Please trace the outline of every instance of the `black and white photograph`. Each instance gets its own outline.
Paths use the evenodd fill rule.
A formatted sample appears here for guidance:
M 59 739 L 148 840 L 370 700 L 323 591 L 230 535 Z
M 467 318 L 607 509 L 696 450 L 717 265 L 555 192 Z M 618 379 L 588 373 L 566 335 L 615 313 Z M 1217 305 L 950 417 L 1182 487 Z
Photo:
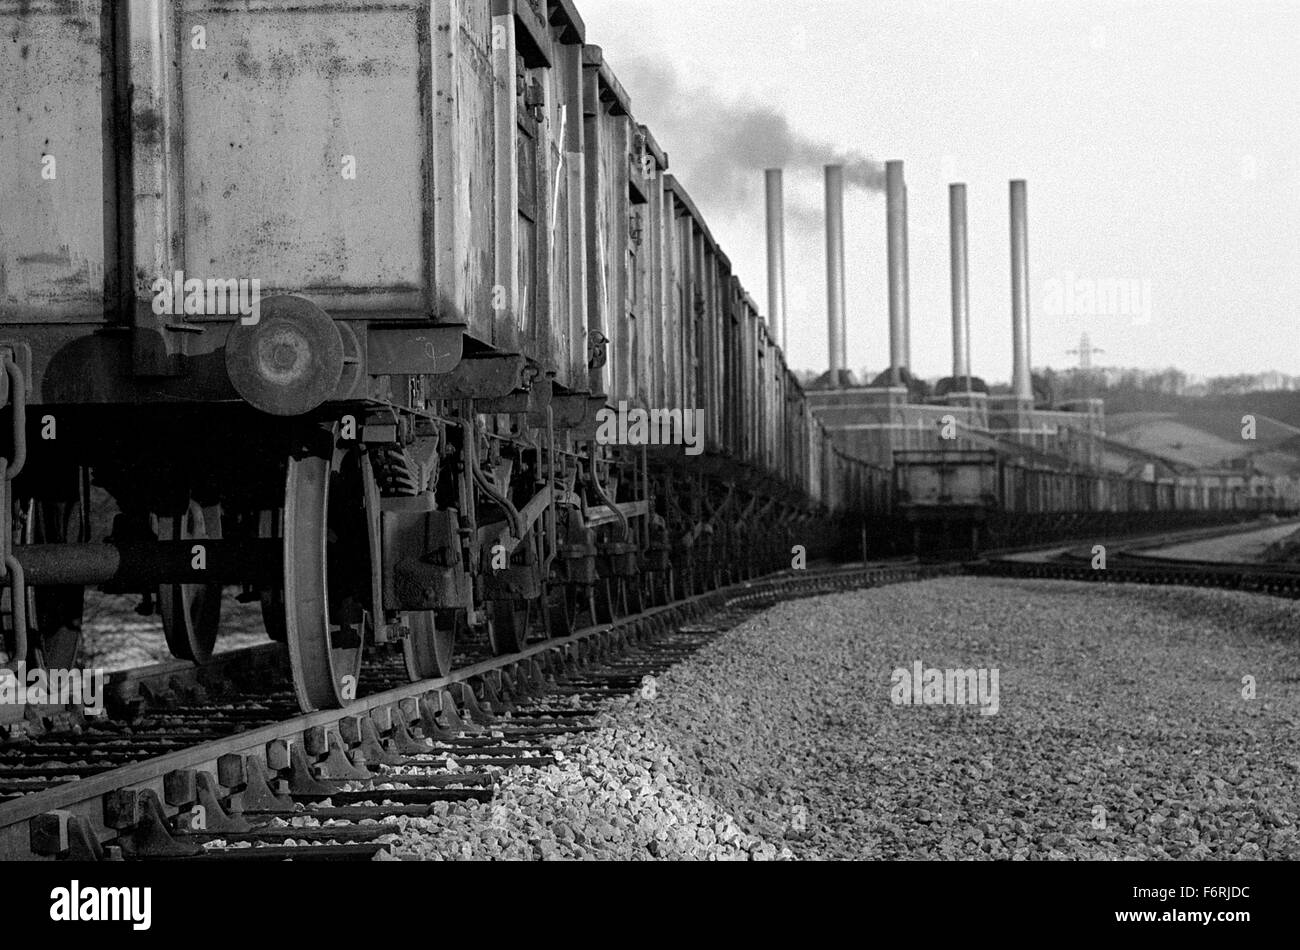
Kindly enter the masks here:
M 621 880 L 690 897 L 720 888 L 809 887 L 850 869 L 881 908 L 949 892 L 996 920 L 1041 913 L 1068 931 L 1240 940 L 1288 917 L 1276 865 L 1300 858 L 1300 2 L 1257 0 L 0 0 L 0 874 L 28 888 L 5 901 L 15 922 L 85 933 L 193 932 L 196 893 L 270 889 L 381 925 L 387 888 L 416 912 L 431 886 L 452 897 L 489 864 L 506 909 L 547 883 L 575 896 L 616 862 Z M 709 862 L 770 863 L 735 876 Z

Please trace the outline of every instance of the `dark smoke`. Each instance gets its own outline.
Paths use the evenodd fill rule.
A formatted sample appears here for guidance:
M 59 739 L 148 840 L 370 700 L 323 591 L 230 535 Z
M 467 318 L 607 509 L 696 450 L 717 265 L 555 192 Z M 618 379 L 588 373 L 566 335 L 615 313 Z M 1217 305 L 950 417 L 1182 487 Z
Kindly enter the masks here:
M 668 66 L 659 61 L 639 58 L 612 64 L 632 99 L 632 111 L 638 121 L 646 124 L 661 146 L 669 152 L 671 171 L 699 203 L 731 215 L 752 213 L 762 202 L 764 169 L 782 167 L 788 174 L 811 173 L 821 176 L 824 164 L 844 164 L 846 185 L 873 192 L 885 191 L 885 165 L 855 150 L 845 150 L 804 136 L 793 129 L 788 118 L 771 106 L 724 99 L 706 88 L 688 85 Z M 822 227 L 823 208 L 801 206 L 787 185 L 787 226 Z

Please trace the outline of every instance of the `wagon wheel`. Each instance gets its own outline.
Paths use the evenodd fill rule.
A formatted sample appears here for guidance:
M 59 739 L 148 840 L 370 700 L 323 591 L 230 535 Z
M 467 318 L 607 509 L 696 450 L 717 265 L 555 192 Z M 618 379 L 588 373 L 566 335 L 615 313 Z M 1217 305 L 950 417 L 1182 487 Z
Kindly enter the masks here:
M 551 621 L 551 636 L 556 638 L 572 635 L 584 627 L 584 620 L 591 625 L 596 625 L 594 601 L 590 585 L 559 583 L 551 586 L 553 598 L 550 617 Z
M 336 708 L 356 698 L 364 646 L 366 615 L 376 617 L 379 582 L 378 491 L 368 459 L 361 451 L 339 444 L 335 430 L 323 430 L 301 454 L 288 461 L 283 524 L 285 630 L 295 692 L 303 711 Z
M 647 583 L 645 574 L 639 571 L 635 574 L 622 580 L 624 591 L 624 601 L 629 615 L 635 615 L 643 612 L 646 605 L 646 599 L 645 595 Z
M 610 588 L 611 578 L 605 577 L 597 580 L 593 586 L 592 595 L 593 620 L 595 624 L 607 624 L 615 621 L 613 607 L 614 599 Z
M 43 668 L 66 670 L 75 668 L 80 653 L 85 589 L 80 585 L 28 587 L 27 615 L 34 628 L 29 634 L 29 664 Z M 69 540 L 69 527 L 80 503 L 31 500 L 26 507 L 23 540 L 26 544 L 63 543 Z
M 608 577 L 598 580 L 595 586 L 594 603 L 594 618 L 596 623 L 613 623 L 618 619 L 628 615 L 628 602 L 626 577 Z
M 455 643 L 465 624 L 464 614 L 461 610 L 435 610 L 413 611 L 403 614 L 403 619 L 410 632 L 403 640 L 404 659 L 408 675 L 413 683 L 428 678 L 447 676 L 452 670 Z
M 284 591 L 282 585 L 275 585 L 262 591 L 260 595 L 261 612 L 265 629 L 269 638 L 274 642 L 285 643 L 287 639 L 285 624 Z M 260 511 L 257 537 L 265 539 L 282 539 L 282 510 Z
M 549 630 L 549 636 L 553 638 L 563 638 L 571 635 L 577 630 L 578 606 L 576 599 L 571 594 L 568 584 L 548 582 L 545 586 L 544 601 L 547 607 Z
M 674 600 L 683 600 L 694 596 L 695 567 L 692 559 L 688 557 L 685 564 L 672 568 L 671 577 Z
M 532 601 L 521 599 L 488 601 L 487 622 L 488 635 L 495 656 L 504 656 L 522 651 L 526 646 L 530 624 L 534 613 Z
M 666 571 L 647 571 L 643 575 L 646 592 L 645 597 L 649 605 L 655 607 L 666 606 L 670 601 L 670 574 Z
M 222 586 L 218 584 L 164 584 L 159 587 L 159 608 L 166 640 L 173 657 L 204 664 L 211 659 L 220 625 Z M 158 535 L 163 540 L 219 539 L 222 535 L 220 505 L 201 507 L 193 500 L 183 515 L 158 515 Z
M 565 585 L 565 595 L 567 608 L 572 618 L 572 624 L 575 632 L 583 627 L 584 621 L 593 627 L 599 623 L 593 585 L 585 584 L 570 585 Z

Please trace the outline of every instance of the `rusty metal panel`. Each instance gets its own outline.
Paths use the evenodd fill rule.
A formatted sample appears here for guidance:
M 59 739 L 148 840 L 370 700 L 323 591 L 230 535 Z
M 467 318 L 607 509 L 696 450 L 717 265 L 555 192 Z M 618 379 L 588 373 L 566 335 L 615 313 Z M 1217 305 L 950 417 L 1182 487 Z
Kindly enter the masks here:
M 653 403 L 659 407 L 671 406 L 671 367 L 673 338 L 668 335 L 668 319 L 671 302 L 671 200 L 664 190 L 664 169 L 660 168 L 656 175 L 656 181 L 651 190 L 649 220 L 646 239 L 651 243 L 652 266 L 650 318 L 652 338 L 651 347 L 651 371 L 653 379 Z
M 646 208 L 645 239 L 648 257 L 647 278 L 647 368 L 649 397 L 655 407 L 667 406 L 669 398 L 669 384 L 667 370 L 671 341 L 665 334 L 665 319 L 670 291 L 667 276 L 669 264 L 666 239 L 668 230 L 665 225 L 668 213 L 665 206 L 664 175 L 666 168 L 654 160 L 652 174 L 653 181 L 647 185 L 649 200 Z
M 699 386 L 700 363 L 701 359 L 699 330 L 703 305 L 703 295 L 699 285 L 699 249 L 694 218 L 688 215 L 681 218 L 680 232 L 683 249 L 683 317 L 681 329 L 684 343 L 683 376 L 683 408 L 693 410 L 702 408 L 702 393 Z
M 659 334 L 662 341 L 662 363 L 663 383 L 661 405 L 666 408 L 681 408 L 680 378 L 682 335 L 680 331 L 681 309 L 681 261 L 677 227 L 676 204 L 666 175 L 661 179 L 662 205 L 660 228 L 661 259 L 662 263 L 660 277 L 662 299 Z
M 584 211 L 584 86 L 583 49 L 570 23 L 561 16 L 553 26 L 537 18 L 537 4 L 514 0 L 514 35 L 520 64 L 513 125 L 503 118 L 507 106 L 499 92 L 498 134 L 515 137 L 517 218 L 509 223 L 498 212 L 498 239 L 510 239 L 506 229 L 513 229 L 518 263 L 515 279 L 520 301 L 518 326 L 522 351 L 555 373 L 557 381 L 569 388 L 586 389 L 586 250 Z M 498 2 L 498 11 L 509 5 Z M 501 35 L 499 15 L 497 35 Z
M 604 282 L 608 301 L 606 335 L 610 338 L 611 392 L 622 398 L 631 398 L 635 388 L 631 379 L 632 335 L 636 327 L 629 321 L 629 221 L 631 205 L 628 195 L 627 161 L 629 130 L 625 117 L 606 116 L 607 134 L 601 160 L 606 172 L 609 194 L 604 208 L 606 215 L 604 230 L 607 243 L 604 258 L 606 273 Z
M 553 48 L 554 67 L 546 72 L 548 118 L 545 149 L 550 173 L 548 188 L 550 311 L 547 327 L 549 362 L 555 369 L 558 382 L 570 389 L 586 389 L 586 288 L 585 199 L 583 183 L 583 155 L 584 125 L 583 118 L 582 45 L 562 42 L 558 39 Z M 555 28 L 560 37 L 572 32 L 559 25 Z
M 494 292 L 504 291 L 504 299 L 509 302 L 508 319 L 495 319 L 491 342 L 499 348 L 510 351 L 517 350 L 522 321 L 528 318 L 521 312 L 527 304 L 526 294 L 521 294 L 520 271 L 520 232 L 517 206 L 519 190 L 517 93 L 516 80 L 516 19 L 511 13 L 499 14 L 494 2 L 491 30 L 491 58 L 494 81 L 492 85 L 494 209 L 494 266 L 496 278 Z
M 758 404 L 758 316 L 753 313 L 745 313 L 745 325 L 741 327 L 742 342 L 741 355 L 741 403 L 745 405 L 745 436 L 741 444 L 741 457 L 750 462 L 757 461 L 758 451 L 758 413 L 754 411 Z
M 181 248 L 181 267 L 189 278 L 260 278 L 264 292 L 301 292 L 329 311 L 430 313 L 432 302 L 425 250 L 432 196 L 424 168 L 432 145 L 426 121 L 431 41 L 428 3 L 382 0 L 364 5 L 328 2 L 304 6 L 279 3 L 182 0 L 171 7 L 174 24 L 167 38 L 179 67 L 175 101 L 177 132 L 167 143 L 168 172 L 182 189 L 181 225 L 168 242 Z
M 738 279 L 732 277 L 729 283 L 728 303 L 722 327 L 725 362 L 725 370 L 723 384 L 724 443 L 727 454 L 740 458 L 743 450 L 743 422 L 745 409 L 743 387 L 742 361 L 743 332 L 749 307 L 742 287 Z
M 113 77 L 111 12 L 102 2 L 54 2 L 50 0 L 0 0 L 0 162 L 0 319 L 8 323 L 103 320 L 115 286 L 116 238 L 114 163 L 109 130 Z
M 714 245 L 715 256 L 713 270 L 713 304 L 712 333 L 714 341 L 714 359 L 712 367 L 713 378 L 714 440 L 718 451 L 726 451 L 725 430 L 728 411 L 725 399 L 725 389 L 729 365 L 726 354 L 726 325 L 730 317 L 729 297 L 731 285 L 731 274 L 730 265 Z
M 156 6 L 164 20 L 158 39 L 179 65 L 174 77 L 162 68 L 162 89 L 155 93 L 159 170 L 137 165 L 137 189 L 158 195 L 159 209 L 137 202 L 137 256 L 158 258 L 146 270 L 184 270 L 188 278 L 259 277 L 263 293 L 299 292 L 338 317 L 428 319 L 467 326 L 468 335 L 508 350 L 518 349 L 522 302 L 519 294 L 518 177 L 512 16 L 493 19 L 493 0 L 378 0 L 372 3 L 291 4 L 266 0 L 150 0 L 131 9 Z M 132 71 L 144 72 L 149 64 L 136 50 Z M 193 44 L 195 28 L 204 30 L 204 49 Z M 137 128 L 150 117 L 137 111 Z
M 722 413 L 720 384 L 724 372 L 720 341 L 723 316 L 721 296 L 722 271 L 715 247 L 702 229 L 699 237 L 702 268 L 701 278 L 703 301 L 701 333 L 703 344 L 701 357 L 702 363 L 700 380 L 703 396 L 701 408 L 705 410 L 706 449 L 714 453 L 721 450 L 721 421 Z
M 604 75 L 603 62 L 598 48 L 589 46 L 584 48 L 584 98 L 588 283 L 588 323 L 589 341 L 607 341 L 603 361 L 595 360 L 589 375 L 590 391 L 617 396 L 622 390 L 620 359 L 620 314 L 623 299 L 622 280 L 625 236 L 619 218 L 625 218 L 628 206 L 625 174 L 626 162 L 616 158 L 627 149 L 624 141 L 626 122 L 608 100 L 609 87 Z
M 604 282 L 608 301 L 606 334 L 610 339 L 609 345 L 611 373 L 610 391 L 620 399 L 635 400 L 636 381 L 633 377 L 633 352 L 635 345 L 636 323 L 631 308 L 631 272 L 629 222 L 632 208 L 628 195 L 628 162 L 630 131 L 626 117 L 607 115 L 604 120 L 607 128 L 601 160 L 609 193 L 604 209 L 606 216 L 603 227 L 606 239 L 604 262 L 606 270 Z
M 433 74 L 434 266 L 437 312 L 442 319 L 468 324 L 471 335 L 486 342 L 492 341 L 498 313 L 512 314 L 494 309 L 496 278 L 493 241 L 496 198 L 494 92 L 491 9 L 487 0 L 451 0 L 433 4 L 434 36 Z

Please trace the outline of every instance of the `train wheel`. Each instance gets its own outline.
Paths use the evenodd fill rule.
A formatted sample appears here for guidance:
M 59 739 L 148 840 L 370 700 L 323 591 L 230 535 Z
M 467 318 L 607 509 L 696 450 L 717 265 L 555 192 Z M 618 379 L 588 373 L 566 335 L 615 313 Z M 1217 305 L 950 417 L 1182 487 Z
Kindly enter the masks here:
M 495 655 L 502 656 L 519 652 L 526 647 L 529 629 L 533 614 L 532 602 L 520 599 L 514 600 L 494 600 L 489 602 L 487 627 L 489 639 Z
M 615 577 L 608 577 L 597 580 L 594 591 L 594 618 L 596 623 L 601 624 L 613 623 L 620 617 L 626 615 L 626 600 L 622 580 Z
M 645 574 L 648 591 L 649 602 L 653 607 L 665 606 L 671 602 L 670 583 L 670 573 L 666 571 L 652 571 Z
M 159 607 L 163 628 L 170 651 L 174 657 L 202 664 L 211 659 L 219 629 L 221 612 L 222 586 L 214 584 L 171 584 L 159 586 Z M 222 535 L 220 505 L 202 507 L 192 501 L 184 515 L 158 517 L 158 535 L 163 540 L 219 539 Z
M 28 587 L 27 618 L 33 629 L 29 631 L 29 665 L 49 669 L 69 670 L 76 667 L 81 648 L 84 601 L 84 587 L 76 586 Z M 33 501 L 26 506 L 22 541 L 27 544 L 62 543 L 69 541 L 69 526 L 76 515 L 77 504 L 60 501 Z
M 581 585 L 575 589 L 571 587 L 569 594 L 574 627 L 581 630 L 584 618 L 590 626 L 598 625 L 595 590 L 592 585 Z
M 577 596 L 570 592 L 568 584 L 547 584 L 544 600 L 548 612 L 549 634 L 550 638 L 560 638 L 572 635 L 578 629 L 578 614 L 580 606 Z
M 646 582 L 645 575 L 639 572 L 632 576 L 623 579 L 625 603 L 630 616 L 642 613 L 645 608 L 645 594 Z
M 378 513 L 378 491 L 367 457 L 340 446 L 334 433 L 325 431 L 303 456 L 289 459 L 283 521 L 285 631 L 295 691 L 303 711 L 340 707 L 355 698 L 363 656 L 365 613 L 374 615 L 379 553 L 377 533 L 372 529 Z
M 284 591 L 280 585 L 261 592 L 260 603 L 264 626 L 269 638 L 275 642 L 284 643 L 288 640 L 285 624 Z M 269 539 L 283 539 L 281 510 L 264 511 L 259 514 L 258 537 Z
M 412 682 L 434 677 L 446 676 L 452 671 L 455 641 L 464 624 L 463 612 L 450 610 L 408 611 L 403 618 L 411 633 L 403 641 L 404 659 L 408 675 Z

